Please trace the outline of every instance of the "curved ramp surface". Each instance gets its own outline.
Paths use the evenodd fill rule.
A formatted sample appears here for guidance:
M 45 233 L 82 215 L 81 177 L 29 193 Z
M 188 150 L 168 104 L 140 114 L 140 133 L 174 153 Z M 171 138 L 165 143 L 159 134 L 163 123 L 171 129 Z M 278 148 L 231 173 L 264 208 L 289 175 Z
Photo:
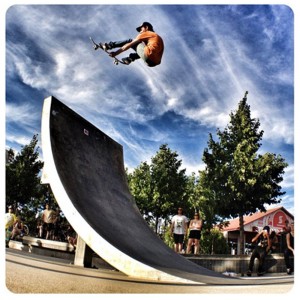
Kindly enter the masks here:
M 43 175 L 43 183 L 49 183 L 60 206 L 69 221 L 75 230 L 88 245 L 99 255 L 110 264 L 127 275 L 152 280 L 159 280 L 188 283 L 194 282 L 206 284 L 250 284 L 245 280 L 226 277 L 197 265 L 177 254 L 160 240 L 149 227 L 141 215 L 129 191 L 124 167 L 122 146 L 62 103 L 53 97 L 48 97 L 44 102 L 42 121 L 42 147 L 45 165 Z M 263 285 L 264 280 L 258 282 Z

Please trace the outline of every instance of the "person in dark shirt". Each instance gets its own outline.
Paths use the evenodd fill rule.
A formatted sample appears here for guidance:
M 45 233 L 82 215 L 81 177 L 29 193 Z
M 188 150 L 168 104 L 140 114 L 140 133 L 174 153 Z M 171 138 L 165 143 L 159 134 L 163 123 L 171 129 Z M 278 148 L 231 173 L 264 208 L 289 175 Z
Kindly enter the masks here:
M 292 221 L 291 224 L 291 230 L 290 232 L 286 234 L 286 248 L 284 251 L 284 257 L 287 270 L 287 274 L 290 275 L 294 272 L 294 268 L 293 264 L 291 264 L 290 260 L 290 256 L 294 256 L 294 221 Z
M 262 231 L 255 236 L 252 240 L 252 243 L 256 243 L 256 247 L 252 253 L 250 260 L 249 267 L 247 274 L 247 276 L 251 276 L 253 271 L 254 264 L 255 258 L 257 258 L 259 262 L 257 275 L 261 277 L 264 273 L 264 268 L 265 258 L 271 247 L 271 242 L 269 236 L 270 228 L 269 226 L 265 226 Z

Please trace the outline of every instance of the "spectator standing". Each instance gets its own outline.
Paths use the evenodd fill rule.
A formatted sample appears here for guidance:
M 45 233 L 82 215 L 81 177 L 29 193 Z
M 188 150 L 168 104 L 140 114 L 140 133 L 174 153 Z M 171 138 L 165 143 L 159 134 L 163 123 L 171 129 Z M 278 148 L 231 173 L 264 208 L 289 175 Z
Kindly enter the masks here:
M 55 219 L 55 213 L 51 208 L 49 204 L 50 203 L 46 203 L 46 207 L 45 209 L 42 213 L 41 217 L 43 224 L 43 231 L 42 236 L 46 230 L 46 239 L 51 239 L 51 235 L 53 228 L 53 223 Z
M 188 221 L 187 217 L 183 215 L 183 209 L 178 207 L 178 211 L 177 215 L 173 216 L 171 222 L 171 226 L 170 230 L 173 235 L 174 241 L 174 249 L 176 253 L 182 253 L 183 247 L 184 238 L 187 233 L 187 225 Z
M 285 225 L 283 229 L 283 232 L 287 233 L 291 232 L 291 228 L 289 220 L 285 220 Z
M 194 246 L 194 254 L 197 255 L 199 254 L 200 244 L 201 231 L 203 222 L 202 221 L 199 216 L 199 213 L 195 212 L 194 217 L 195 218 L 191 220 L 189 226 L 189 236 L 187 250 L 187 254 L 190 254 L 192 246 L 193 244 Z
M 289 233 L 287 233 L 286 238 L 286 243 L 287 247 L 284 252 L 284 257 L 287 270 L 287 274 L 290 275 L 294 272 L 294 265 L 290 263 L 290 259 L 289 261 L 290 256 L 294 256 L 294 221 L 292 221 L 291 224 L 291 229 Z

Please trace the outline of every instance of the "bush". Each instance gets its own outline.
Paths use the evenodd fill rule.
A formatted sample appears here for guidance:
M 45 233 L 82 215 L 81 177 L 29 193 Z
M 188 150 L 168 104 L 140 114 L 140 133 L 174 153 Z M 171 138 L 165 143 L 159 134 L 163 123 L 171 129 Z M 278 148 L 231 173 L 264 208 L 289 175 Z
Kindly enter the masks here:
M 200 243 L 200 253 L 203 254 L 228 254 L 229 252 L 229 248 L 226 240 L 222 233 L 217 229 L 212 229 L 209 231 L 202 231 L 202 233 Z

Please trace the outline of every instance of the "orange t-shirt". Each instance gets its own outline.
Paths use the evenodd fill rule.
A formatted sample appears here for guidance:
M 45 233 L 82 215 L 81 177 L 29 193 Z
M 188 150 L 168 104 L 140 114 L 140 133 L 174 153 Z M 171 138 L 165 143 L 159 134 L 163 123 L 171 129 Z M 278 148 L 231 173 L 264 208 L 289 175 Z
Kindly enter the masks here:
M 150 31 L 146 31 L 146 32 L 141 33 L 135 38 L 145 43 L 144 53 L 148 58 L 150 61 L 157 65 L 161 63 L 161 59 L 163 54 L 164 48 L 164 44 L 162 39 L 159 35 L 154 32 Z

